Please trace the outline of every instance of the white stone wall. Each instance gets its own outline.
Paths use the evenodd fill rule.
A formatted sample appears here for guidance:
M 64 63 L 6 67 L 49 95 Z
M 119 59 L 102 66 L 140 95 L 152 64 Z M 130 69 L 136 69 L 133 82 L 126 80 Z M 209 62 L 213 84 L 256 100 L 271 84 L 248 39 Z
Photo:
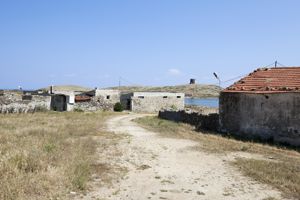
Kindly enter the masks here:
M 184 108 L 184 94 L 182 93 L 174 93 L 154 92 L 135 92 L 131 98 L 131 110 L 134 112 L 141 112 L 150 113 L 159 112 L 159 111 L 164 109 L 177 110 L 183 110 Z
M 101 89 L 97 89 L 95 92 L 95 97 L 100 97 L 103 102 L 106 103 L 110 104 L 114 104 L 118 102 L 120 102 L 120 94 L 119 90 L 115 90 Z

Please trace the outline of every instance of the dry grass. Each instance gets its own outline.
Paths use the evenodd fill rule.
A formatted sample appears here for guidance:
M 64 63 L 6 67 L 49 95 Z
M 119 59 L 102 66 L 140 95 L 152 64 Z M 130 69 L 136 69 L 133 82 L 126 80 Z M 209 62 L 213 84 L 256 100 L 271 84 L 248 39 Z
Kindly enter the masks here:
M 0 115 L 0 199 L 6 200 L 25 199 L 67 199 L 70 191 L 81 191 L 86 189 L 88 181 L 92 174 L 98 173 L 101 176 L 111 170 L 109 166 L 101 165 L 101 160 L 95 157 L 98 151 L 108 146 L 110 141 L 116 143 L 120 138 L 103 131 L 104 120 L 109 117 L 112 113 L 61 113 L 47 112 L 49 113 L 19 114 Z M 106 141 L 106 145 L 100 146 L 97 145 L 98 139 L 102 139 Z
M 199 143 L 197 146 L 193 147 L 194 150 L 205 151 L 212 153 L 216 153 L 220 154 L 232 152 L 245 152 L 259 154 L 267 158 L 273 158 L 271 159 L 262 160 L 248 159 L 238 159 L 231 163 L 236 166 L 245 174 L 261 182 L 269 184 L 277 188 L 281 191 L 288 197 L 294 197 L 299 198 L 300 194 L 300 153 L 295 150 L 290 150 L 283 147 L 282 148 L 251 142 L 244 142 L 214 134 L 215 133 L 206 132 L 205 134 L 194 131 L 193 127 L 189 125 L 181 123 L 177 123 L 160 119 L 156 117 L 147 117 L 134 120 L 146 128 L 159 133 L 161 137 L 166 137 L 186 139 L 190 139 Z
M 288 161 L 280 160 L 279 162 L 275 162 L 264 160 L 246 159 L 238 158 L 233 164 L 241 169 L 244 174 L 264 183 L 269 184 L 276 187 L 280 190 L 285 193 L 287 197 L 291 197 L 300 198 L 300 163 L 298 158 L 298 161 L 286 160 Z

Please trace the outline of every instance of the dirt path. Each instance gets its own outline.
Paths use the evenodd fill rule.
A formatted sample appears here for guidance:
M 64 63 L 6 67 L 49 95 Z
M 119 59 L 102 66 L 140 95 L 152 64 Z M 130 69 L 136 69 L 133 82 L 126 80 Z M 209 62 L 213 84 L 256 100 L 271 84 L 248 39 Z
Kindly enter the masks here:
M 134 200 L 155 199 L 188 200 L 195 199 L 215 199 L 213 200 L 224 199 L 263 199 L 270 198 L 281 199 L 280 193 L 267 186 L 251 180 L 243 176 L 235 169 L 229 165 L 227 161 L 233 159 L 224 156 L 202 152 L 189 150 L 197 143 L 189 140 L 162 138 L 157 136 L 156 133 L 148 131 L 140 127 L 135 123 L 130 120 L 144 115 L 130 114 L 130 115 L 118 116 L 111 119 L 107 122 L 108 130 L 115 133 L 125 133 L 131 135 L 126 142 L 122 143 L 123 154 L 122 158 L 113 162 L 117 162 L 121 165 L 128 168 L 128 173 L 119 183 L 115 183 L 112 188 L 103 188 L 90 193 L 86 197 L 90 198 L 109 199 L 130 199 Z

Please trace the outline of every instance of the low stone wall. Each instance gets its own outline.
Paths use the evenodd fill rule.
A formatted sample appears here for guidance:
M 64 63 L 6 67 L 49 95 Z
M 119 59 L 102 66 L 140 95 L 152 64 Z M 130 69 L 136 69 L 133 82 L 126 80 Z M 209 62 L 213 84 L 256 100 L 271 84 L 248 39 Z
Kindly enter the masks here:
M 164 111 L 159 111 L 159 118 L 160 118 L 177 122 L 181 122 L 189 124 L 195 126 L 197 130 L 201 130 L 201 129 L 214 131 L 218 131 L 219 129 L 219 114 L 217 113 L 211 113 L 206 115 L 195 112 L 187 112 L 183 110 L 181 111 L 174 111 L 162 110 Z

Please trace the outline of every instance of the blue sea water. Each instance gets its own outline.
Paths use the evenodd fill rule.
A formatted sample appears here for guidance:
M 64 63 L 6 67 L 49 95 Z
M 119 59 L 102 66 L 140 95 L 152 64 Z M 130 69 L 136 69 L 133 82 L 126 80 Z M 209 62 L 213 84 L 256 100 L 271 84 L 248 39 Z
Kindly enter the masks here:
M 219 99 L 217 98 L 185 98 L 185 104 L 188 105 L 202 106 L 211 107 L 218 107 L 219 105 Z

